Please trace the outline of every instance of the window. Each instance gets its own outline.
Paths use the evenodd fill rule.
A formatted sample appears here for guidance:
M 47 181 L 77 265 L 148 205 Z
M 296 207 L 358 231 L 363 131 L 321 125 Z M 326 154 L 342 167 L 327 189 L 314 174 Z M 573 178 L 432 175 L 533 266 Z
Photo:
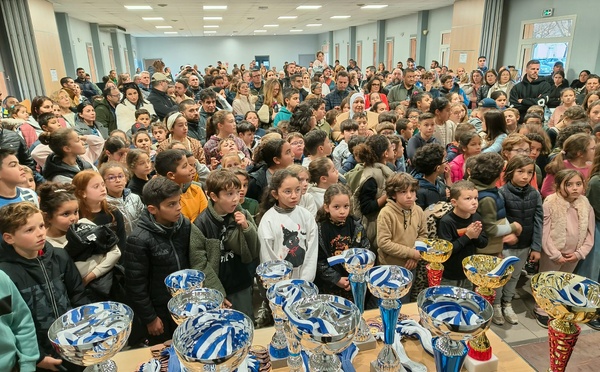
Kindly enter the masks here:
M 451 36 L 451 32 L 449 31 L 442 31 L 441 36 L 440 54 L 439 61 L 442 66 L 448 66 L 449 62 L 450 50 Z
M 324 54 L 324 59 L 325 63 L 329 64 L 329 44 L 324 44 L 321 49 L 321 50 Z
M 378 52 L 377 49 L 378 47 L 377 40 L 374 39 L 373 42 L 373 60 L 372 64 L 373 66 L 377 66 L 378 65 L 377 60 L 378 55 L 377 57 Z
M 93 47 L 91 43 L 86 43 L 87 55 L 90 68 L 89 71 L 90 77 L 92 82 L 98 82 L 97 78 L 95 62 L 93 51 Z
M 411 36 L 410 41 L 410 57 L 414 60 L 416 60 L 417 39 L 416 37 L 417 36 Z
M 111 68 L 111 70 L 116 70 L 116 65 L 114 55 L 113 47 L 109 45 L 108 50 L 109 57 L 109 61 Z
M 360 69 L 362 62 L 362 41 L 358 41 L 356 45 L 356 64 Z
M 339 55 L 340 52 L 339 43 L 336 43 L 334 47 L 334 58 L 335 60 L 339 60 L 340 56 Z
M 540 70 L 539 74 L 542 76 L 551 74 L 554 64 L 559 61 L 563 63 L 566 71 L 568 67 L 568 63 L 573 39 L 574 28 L 576 21 L 576 15 L 559 17 L 526 21 L 522 22 L 522 28 L 521 39 L 519 47 L 519 59 L 517 64 L 524 71 L 527 62 L 532 59 L 536 59 L 540 61 Z
M 388 71 L 391 71 L 393 65 L 394 49 L 394 38 L 389 38 L 387 39 L 386 40 L 386 61 L 385 66 Z

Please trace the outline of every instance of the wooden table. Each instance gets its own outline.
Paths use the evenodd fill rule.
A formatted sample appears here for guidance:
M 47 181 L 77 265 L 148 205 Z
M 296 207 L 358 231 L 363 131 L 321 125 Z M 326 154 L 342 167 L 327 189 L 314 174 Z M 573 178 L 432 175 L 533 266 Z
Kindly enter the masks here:
M 507 344 L 502 340 L 492 331 L 488 330 L 486 333 L 493 348 L 493 353 L 499 358 L 499 366 L 498 371 L 516 371 L 520 372 L 535 371 L 526 361 Z M 113 359 L 117 364 L 120 372 L 131 372 L 137 370 L 140 364 L 151 359 L 151 354 L 149 348 L 142 348 L 119 353 Z M 429 371 L 435 371 L 435 366 L 433 357 L 426 353 L 418 341 L 410 339 L 403 339 L 403 345 L 409 358 L 415 361 L 426 365 Z M 379 342 L 376 349 L 363 352 L 360 352 L 353 362 L 357 372 L 370 372 L 369 366 L 370 362 L 376 359 L 379 352 L 383 346 L 383 342 Z M 272 328 L 255 329 L 253 344 L 267 346 L 271 339 L 274 329 Z M 403 305 L 401 312 L 416 320 L 419 320 L 418 310 L 415 302 L 409 304 Z M 364 319 L 375 318 L 379 316 L 379 310 L 367 310 L 364 315 Z M 275 370 L 277 371 L 286 371 L 288 367 Z

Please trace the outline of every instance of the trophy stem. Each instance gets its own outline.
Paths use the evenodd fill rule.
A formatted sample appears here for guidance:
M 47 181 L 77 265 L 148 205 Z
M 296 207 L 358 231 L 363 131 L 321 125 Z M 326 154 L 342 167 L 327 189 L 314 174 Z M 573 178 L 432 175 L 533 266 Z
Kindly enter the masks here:
M 496 294 L 495 290 L 491 288 L 478 286 L 475 290 L 475 292 L 479 294 L 485 298 L 491 305 L 493 305 L 495 300 Z
M 288 348 L 289 354 L 287 359 L 287 363 L 290 372 L 303 372 L 303 361 L 301 355 L 301 347 L 298 338 L 294 335 L 288 322 L 284 322 L 284 332 L 288 342 Z
M 428 281 L 430 287 L 432 287 L 440 285 L 441 283 L 443 271 L 443 265 L 440 263 L 434 262 L 426 265 Z
M 575 324 L 554 319 L 549 322 L 548 330 L 550 355 L 550 365 L 549 372 L 564 372 L 571 356 L 575 345 L 578 339 L 581 330 L 579 326 Z
M 340 371 L 342 366 L 339 358 L 335 355 L 329 355 L 324 353 L 322 349 L 313 353 L 310 357 L 309 361 L 310 371 L 323 372 Z
M 396 326 L 398 322 L 398 317 L 400 312 L 401 306 L 401 301 L 389 299 L 385 299 L 381 301 L 380 306 L 379 306 L 383 324 L 384 328 L 384 343 L 387 345 L 393 345 L 396 331 Z
M 269 351 L 271 356 L 276 359 L 283 359 L 288 357 L 289 353 L 288 354 L 287 341 L 283 332 L 283 322 L 281 318 L 274 317 L 274 326 L 276 330 L 272 338 L 271 342 L 269 346 Z
M 434 356 L 436 367 L 436 371 L 441 372 L 460 372 L 464 363 L 467 353 L 467 347 L 463 341 L 455 341 L 445 337 L 435 337 L 432 339 Z
M 107 360 L 100 363 L 88 367 L 84 369 L 84 372 L 117 372 L 117 366 L 115 362 L 111 360 Z
M 358 331 L 355 337 L 355 341 L 360 342 L 364 342 L 368 340 L 371 335 L 370 332 L 362 315 L 364 312 L 364 305 L 366 294 L 366 283 L 364 280 L 364 274 L 350 274 L 349 279 L 355 304 L 358 308 L 361 314 L 361 318 L 359 326 Z
M 492 348 L 488 338 L 484 332 L 478 336 L 472 339 L 468 343 L 468 355 L 475 360 L 482 361 L 486 361 L 492 359 Z

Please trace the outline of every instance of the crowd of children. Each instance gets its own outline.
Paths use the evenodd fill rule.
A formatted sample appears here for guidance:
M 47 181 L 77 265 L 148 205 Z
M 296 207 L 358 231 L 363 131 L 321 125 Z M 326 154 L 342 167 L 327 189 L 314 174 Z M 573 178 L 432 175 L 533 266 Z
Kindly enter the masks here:
M 560 104 L 551 116 L 534 104 L 521 119 L 521 111 L 508 106 L 508 91 L 494 90 L 469 112 L 464 91 L 446 77 L 438 93 L 418 91 L 390 107 L 384 92 L 351 94 L 338 106 L 326 112 L 326 99 L 289 87 L 276 94 L 280 101 L 262 112 L 232 113 L 225 108 L 203 117 L 205 128 L 189 121 L 187 109 L 195 102 L 185 99 L 178 110 L 155 122 L 147 109 L 135 110 L 135 123 L 127 133 L 118 128 L 105 137 L 82 106 L 80 115 L 89 127 L 84 135 L 51 113 L 36 113 L 37 134 L 24 125 L 21 132 L 35 162 L 26 167 L 14 149 L 0 148 L 0 283 L 0 295 L 12 298 L 11 310 L 23 327 L 12 331 L 20 341 L 4 340 L 11 368 L 17 358 L 23 371 L 36 364 L 39 369 L 54 370 L 58 364 L 72 368 L 51 348 L 46 335 L 50 324 L 68 309 L 93 301 L 109 299 L 128 303 L 136 313 L 130 344 L 157 343 L 170 339 L 176 326 L 166 308 L 170 295 L 162 282 L 168 274 L 187 267 L 205 272 L 205 286 L 223 292 L 225 307 L 236 309 L 255 319 L 253 292 L 256 265 L 267 260 L 288 260 L 293 266 L 293 277 L 315 282 L 322 292 L 353 298 L 347 273 L 341 265 L 330 267 L 327 259 L 355 246 L 374 251 L 378 264 L 401 265 L 415 273 L 414 293 L 406 294 L 407 301 L 424 285 L 423 262 L 414 242 L 431 237 L 448 240 L 453 246 L 441 283 L 473 289 L 462 269 L 462 259 L 473 254 L 520 258 L 509 282 L 497 290 L 492 322 L 517 324 L 519 320 L 512 306 L 521 272 L 539 262 L 539 271 L 560 270 L 600 279 L 600 249 L 595 248 L 600 217 L 600 112 L 600 100 L 584 101 L 585 110 L 576 104 L 573 88 L 562 90 Z M 81 223 L 106 230 L 116 243 L 83 253 L 73 237 Z M 536 306 L 534 314 L 540 325 L 547 326 L 549 316 Z M 263 305 L 256 318 L 258 327 L 270 323 Z M 26 109 L 16 105 L 13 117 L 29 121 Z M 189 131 L 205 130 L 204 140 Z M 39 353 L 32 345 L 36 334 Z M 269 112 L 267 121 L 258 118 Z M 365 105 L 376 106 L 365 112 Z

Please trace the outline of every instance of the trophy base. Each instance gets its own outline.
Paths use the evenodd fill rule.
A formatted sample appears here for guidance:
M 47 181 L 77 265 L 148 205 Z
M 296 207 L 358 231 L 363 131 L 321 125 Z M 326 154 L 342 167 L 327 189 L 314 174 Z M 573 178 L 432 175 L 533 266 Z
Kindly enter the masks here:
M 84 372 L 117 372 L 117 366 L 115 362 L 111 360 L 107 360 L 107 361 L 102 362 L 88 367 L 84 369 Z
M 370 362 L 370 372 L 389 372 L 378 368 L 376 359 L 375 361 Z M 399 369 L 394 371 L 395 372 L 407 372 L 407 371 L 401 363 Z
M 489 360 L 485 361 L 479 361 L 467 356 L 464 363 L 464 368 L 469 372 L 492 372 L 498 370 L 498 359 L 493 353 L 492 356 Z
M 364 342 L 360 342 L 354 341 L 360 352 L 375 349 L 377 345 L 377 342 L 373 336 L 374 335 L 370 335 L 368 339 Z
M 271 357 L 270 360 L 271 368 L 273 369 L 286 368 L 286 370 L 288 366 L 287 362 L 287 358 L 282 358 L 280 359 Z

